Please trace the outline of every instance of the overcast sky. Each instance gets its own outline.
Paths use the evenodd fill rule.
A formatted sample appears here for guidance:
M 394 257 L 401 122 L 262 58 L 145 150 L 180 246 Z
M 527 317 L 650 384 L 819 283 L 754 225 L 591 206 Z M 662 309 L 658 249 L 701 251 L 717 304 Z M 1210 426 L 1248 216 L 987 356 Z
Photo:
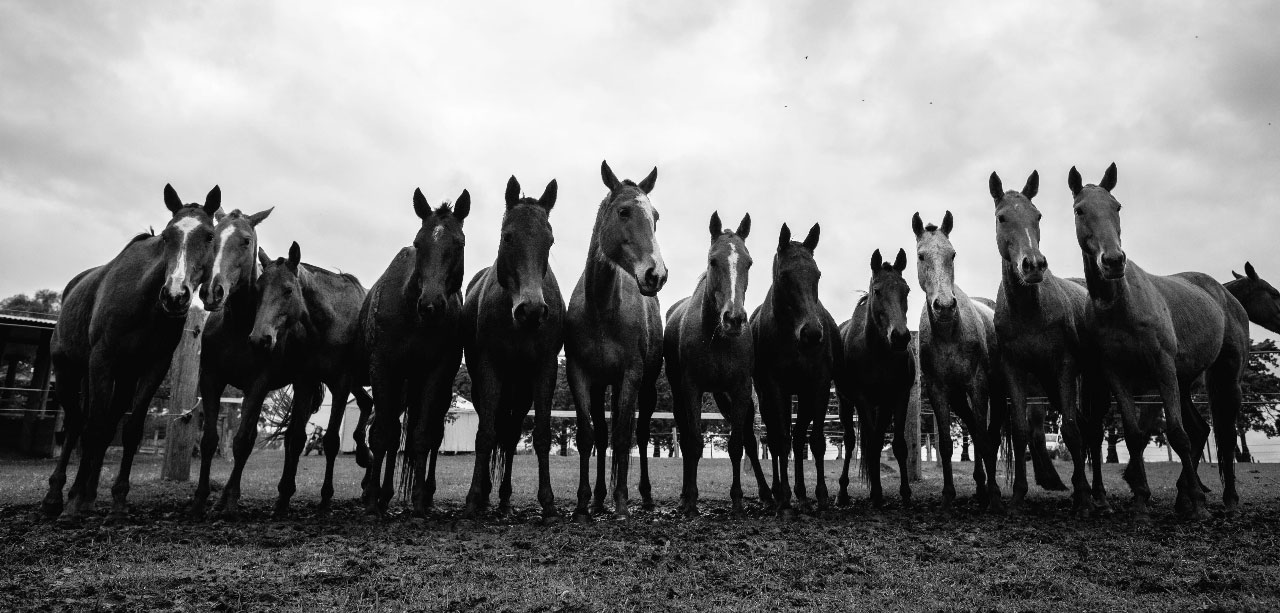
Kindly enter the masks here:
M 258 234 L 273 257 L 297 240 L 307 261 L 357 274 L 368 287 L 416 230 L 410 195 L 419 186 L 433 205 L 469 189 L 474 203 L 466 226 L 468 275 L 493 261 L 506 179 L 514 173 L 533 197 L 553 178 L 559 179 L 552 264 L 567 295 L 581 272 L 595 208 L 604 194 L 598 166 L 606 158 L 619 176 L 639 180 L 656 164 L 660 174 L 652 198 L 663 215 L 657 233 L 672 277 L 660 297 L 665 306 L 688 294 L 705 264 L 708 217 L 718 209 L 727 226 L 752 213 L 750 305 L 762 300 L 781 222 L 800 235 L 820 221 L 821 299 L 842 321 L 867 283 L 871 250 L 913 249 L 912 212 L 937 223 L 948 208 L 956 215 L 957 281 L 969 294 L 995 297 L 1000 272 L 987 179 L 993 169 L 1015 190 L 1034 168 L 1041 172 L 1042 241 L 1052 270 L 1063 277 L 1082 274 L 1065 175 L 1073 164 L 1093 183 L 1111 161 L 1118 163 L 1125 252 L 1153 273 L 1202 270 L 1224 281 L 1250 259 L 1262 275 L 1280 280 L 1280 258 L 1274 238 L 1280 213 L 1280 46 L 1273 41 L 1280 8 L 1276 2 L 978 3 L 730 2 L 487 2 L 359 6 L 354 3 L 0 2 L 0 296 L 62 286 L 78 271 L 106 262 L 137 231 L 167 223 L 161 188 L 171 182 L 185 201 L 200 201 L 215 183 L 222 187 L 224 206 L 252 211 L 277 207 Z M 922 302 L 911 257 L 912 327 Z

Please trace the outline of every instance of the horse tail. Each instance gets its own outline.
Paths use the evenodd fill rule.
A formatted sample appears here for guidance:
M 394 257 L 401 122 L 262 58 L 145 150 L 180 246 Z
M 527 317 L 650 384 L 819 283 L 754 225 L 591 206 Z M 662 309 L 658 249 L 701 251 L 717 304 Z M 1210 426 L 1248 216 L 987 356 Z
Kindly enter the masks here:
M 501 484 L 507 467 L 511 461 L 511 452 L 515 450 L 513 443 L 508 450 L 507 441 L 518 438 L 520 425 L 523 420 L 517 421 L 505 403 L 498 407 L 497 413 L 494 418 L 496 421 L 494 446 L 490 458 L 490 483 Z
M 868 475 L 868 458 L 867 447 L 873 438 L 871 434 L 879 430 L 873 422 L 875 418 L 871 411 L 859 411 L 858 425 L 862 432 L 863 451 L 858 463 L 858 475 L 865 483 Z M 842 410 L 841 421 L 845 422 L 844 427 L 847 439 L 851 438 L 854 428 L 851 411 L 846 415 Z M 850 453 L 854 453 L 854 445 L 845 444 Z M 883 447 L 883 436 L 879 442 Z
M 998 444 L 1002 443 L 1004 450 L 1005 479 L 1006 485 L 1012 483 L 1014 476 L 1014 455 L 1013 430 L 1015 427 L 1013 410 L 1006 410 L 1006 416 L 1003 431 L 1003 436 L 997 438 Z M 1007 398 L 1001 401 L 1008 403 Z
M 404 459 L 400 477 L 399 487 L 402 501 L 407 502 L 411 500 L 412 487 L 418 472 L 417 449 L 420 443 L 415 435 L 418 423 L 421 418 L 420 411 L 410 410 L 405 420 L 403 428 L 404 452 Z
M 372 463 L 372 456 L 366 439 L 367 429 L 374 406 L 372 397 L 360 386 L 355 386 L 352 391 L 359 408 L 359 417 L 352 435 L 356 445 L 356 463 L 361 468 L 368 468 Z

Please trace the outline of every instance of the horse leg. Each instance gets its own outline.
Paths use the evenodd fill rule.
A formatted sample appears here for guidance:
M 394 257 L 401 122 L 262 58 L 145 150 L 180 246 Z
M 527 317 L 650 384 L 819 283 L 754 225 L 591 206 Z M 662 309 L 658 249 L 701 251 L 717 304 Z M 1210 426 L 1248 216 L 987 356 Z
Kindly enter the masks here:
M 200 444 L 201 458 L 198 481 L 189 511 L 192 519 L 203 519 L 210 490 L 211 463 L 219 445 L 219 434 L 220 398 L 225 389 L 226 384 L 214 362 L 212 354 L 216 352 L 210 349 L 208 357 L 202 354 L 200 381 L 202 401 L 202 434 Z
M 283 518 L 289 515 L 291 498 L 296 491 L 296 476 L 298 464 L 307 438 L 306 429 L 311 413 L 311 409 L 320 399 L 322 393 L 321 383 L 314 381 L 306 381 L 293 383 L 293 405 L 291 409 L 285 434 L 285 461 L 278 487 L 278 495 L 273 512 L 274 517 Z
M 952 405 L 957 415 L 961 416 L 962 426 L 968 431 L 975 450 L 973 475 L 976 487 L 974 500 L 990 508 L 990 501 L 994 498 L 997 502 L 1001 496 L 996 477 L 996 453 L 998 446 L 998 437 L 991 437 L 987 426 L 988 418 L 1001 419 L 1003 411 L 994 406 L 986 385 L 976 385 L 970 392 L 971 396 L 960 394 Z M 939 438 L 946 440 L 946 449 L 940 448 L 940 455 L 945 460 L 950 460 L 950 450 L 954 444 L 949 436 Z M 972 397 L 972 406 L 968 403 Z
M 933 378 L 925 382 L 929 400 L 934 410 L 934 414 L 939 446 L 939 456 L 942 464 L 943 476 L 942 504 L 941 509 L 943 513 L 950 513 L 955 494 L 950 457 L 950 443 L 951 409 L 952 396 L 944 383 Z M 945 441 L 946 449 L 942 447 Z
M 793 489 L 798 506 L 801 511 L 808 511 L 810 506 L 804 479 L 804 462 L 806 454 L 806 442 L 809 425 L 809 414 L 804 410 L 805 406 L 800 406 L 795 415 L 795 421 L 791 434 L 791 441 L 793 457 L 794 479 L 794 485 Z M 785 396 L 787 401 L 784 406 L 790 405 L 791 394 Z
M 615 506 L 614 515 L 620 518 L 629 518 L 628 500 L 629 496 L 629 465 L 631 449 L 634 442 L 635 421 L 638 408 L 639 387 L 644 373 L 636 373 L 632 376 L 625 377 L 619 387 L 620 391 L 614 395 L 613 453 L 611 465 Z
M 80 460 L 76 476 L 68 492 L 67 504 L 59 518 L 60 523 L 78 523 L 83 513 L 91 511 L 96 498 L 97 474 L 101 469 L 106 449 L 114 436 L 120 415 L 113 415 L 113 396 L 116 385 L 109 360 L 102 351 L 97 351 L 91 356 L 85 388 L 88 408 L 84 413 L 80 442 L 81 449 Z
M 591 451 L 594 446 L 593 428 L 591 422 L 593 413 L 592 408 L 597 402 L 602 402 L 601 391 L 592 385 L 586 372 L 576 360 L 571 360 L 566 363 L 566 376 L 574 401 L 576 412 L 576 435 L 575 440 L 579 456 L 579 486 L 577 492 L 577 500 L 572 520 L 579 522 L 590 520 L 588 505 L 591 494 L 590 483 L 590 461 Z
M 1208 371 L 1207 383 L 1213 419 L 1213 426 L 1219 462 L 1219 471 L 1223 484 L 1223 502 L 1228 516 L 1234 516 L 1238 508 L 1239 498 L 1235 483 L 1235 451 L 1236 447 L 1235 428 L 1242 401 L 1241 396 L 1240 379 L 1245 363 L 1243 357 L 1233 355 L 1228 359 L 1220 359 Z
M 881 508 L 884 502 L 880 476 L 880 462 L 883 451 L 885 436 L 885 428 L 879 415 L 885 407 L 879 406 L 869 399 L 865 399 L 857 405 L 859 420 L 859 426 L 862 432 L 862 457 L 860 461 L 860 470 L 869 489 L 869 500 L 873 508 Z M 897 418 L 896 409 L 892 418 L 895 435 L 892 447 L 893 453 L 898 454 Z M 904 506 L 909 498 L 908 473 L 904 468 L 901 472 L 901 488 L 906 488 L 907 496 L 904 500 Z M 903 438 L 902 445 L 902 457 L 899 463 L 900 467 L 905 467 L 906 458 L 906 444 Z
M 416 448 L 407 451 L 407 458 L 412 458 L 413 463 L 411 471 L 412 483 L 411 497 L 414 517 L 425 517 L 428 509 L 432 507 L 436 488 L 435 463 L 439 448 L 442 443 L 447 414 L 452 404 L 452 388 L 460 363 L 460 355 L 455 359 L 443 360 L 427 377 L 419 394 L 422 418 L 417 420 L 415 432 L 412 438 Z M 407 459 L 405 470 L 410 469 Z
M 807 394 L 801 400 L 801 407 L 811 418 L 809 433 L 809 448 L 814 460 L 815 470 L 815 483 L 814 488 L 815 498 L 819 509 L 824 510 L 829 506 L 829 494 L 825 481 L 825 462 L 826 440 L 824 429 L 825 423 L 826 410 L 829 403 L 830 389 L 830 382 L 819 392 L 815 391 Z
M 683 472 L 682 487 L 678 512 L 687 516 L 696 516 L 699 493 L 697 485 L 698 465 L 705 445 L 701 423 L 701 391 L 676 369 L 669 369 L 667 373 L 673 397 L 674 416 L 679 434 Z
M 1103 474 L 1104 457 L 1102 453 L 1105 431 L 1105 425 L 1111 402 L 1111 396 L 1101 376 L 1095 371 L 1083 371 L 1081 375 L 1081 395 L 1079 399 L 1079 413 L 1085 429 L 1084 442 L 1089 453 L 1093 476 L 1092 494 L 1094 507 L 1100 513 L 1106 514 L 1112 511 L 1107 500 Z
M 1054 377 L 1046 378 L 1046 392 L 1054 408 L 1062 418 L 1061 432 L 1072 459 L 1073 514 L 1087 519 L 1093 511 L 1085 463 L 1086 457 L 1086 447 L 1081 430 L 1081 419 L 1077 386 L 1079 379 L 1074 369 L 1066 365 L 1062 365 Z
M 717 392 L 712 394 L 721 414 L 730 425 L 730 433 L 728 443 L 728 449 L 731 462 L 731 472 L 732 476 L 730 492 L 731 502 L 731 513 L 736 517 L 743 516 L 745 512 L 742 501 L 743 497 L 741 478 L 741 462 L 745 445 L 744 440 L 744 433 L 749 426 L 735 411 L 735 406 L 727 393 Z
M 1067 488 L 1058 474 L 1048 453 L 1044 422 L 1046 414 L 1045 405 L 1038 403 L 1027 405 L 1027 415 L 1030 436 L 1029 445 L 1035 479 L 1038 486 L 1047 491 L 1065 491 Z
M 142 439 L 150 403 L 156 391 L 169 371 L 169 362 L 159 361 L 150 366 L 142 375 L 137 382 L 134 393 L 130 401 L 132 412 L 123 432 L 123 453 L 120 468 L 112 488 L 113 508 L 107 519 L 109 523 L 122 522 L 128 519 L 129 508 L 127 500 L 130 484 L 132 464 Z
M 1133 496 L 1131 512 L 1138 521 L 1149 521 L 1150 490 L 1148 484 L 1143 457 L 1148 438 L 1148 434 L 1142 426 L 1139 410 L 1132 395 L 1118 375 L 1108 371 L 1106 375 L 1122 415 L 1126 445 L 1130 458 L 1124 472 L 1124 478 L 1129 485 Z
M 1209 515 L 1204 505 L 1205 497 L 1197 474 L 1193 454 L 1192 442 L 1184 424 L 1180 387 L 1176 375 L 1176 367 L 1172 356 L 1166 356 L 1157 366 L 1159 392 L 1165 406 L 1166 435 L 1170 445 L 1178 455 L 1182 464 L 1182 472 L 1178 480 L 1179 496 L 1186 495 L 1189 499 L 1189 507 L 1185 515 L 1195 520 L 1207 519 Z
M 592 500 L 591 511 L 593 515 L 600 515 L 605 512 L 604 501 L 607 493 L 606 480 L 606 458 L 609 446 L 609 424 L 607 416 L 607 406 L 602 392 L 601 403 L 598 407 L 593 405 L 591 422 L 593 426 L 596 445 L 596 477 Z M 610 388 L 612 400 L 612 406 L 617 410 L 620 383 Z
M 848 494 L 849 470 L 856 440 L 853 415 L 855 407 L 851 398 L 845 394 L 839 394 L 840 410 L 839 414 L 841 427 L 843 435 L 844 459 L 841 473 L 838 482 L 840 488 L 837 498 L 837 506 L 847 506 L 851 504 L 851 500 Z
M 981 454 L 981 462 L 987 468 L 987 496 L 986 503 L 988 512 L 1003 513 L 1004 509 L 1001 490 L 997 476 L 1002 436 L 1002 430 L 1008 426 L 1010 411 L 1007 382 L 1002 371 L 997 371 L 990 381 L 988 389 L 987 414 L 983 425 L 984 418 L 979 417 L 974 430 L 980 432 L 985 448 L 985 452 L 976 443 L 978 437 L 973 437 L 975 442 L 975 452 Z
M 233 442 L 233 466 L 215 508 L 216 514 L 230 518 L 235 518 L 239 515 L 240 479 L 257 436 L 258 426 L 262 405 L 268 392 L 266 380 L 252 381 L 244 391 L 245 395 L 242 402 L 240 419 Z
M 775 503 L 767 480 L 764 475 L 759 457 L 758 442 L 755 430 L 755 409 L 749 379 L 739 389 L 735 390 L 729 398 L 735 410 L 740 413 L 743 425 L 743 433 L 744 451 L 751 464 L 754 475 L 756 479 L 760 502 L 767 506 L 771 506 Z
M 380 506 L 381 478 L 384 461 L 395 464 L 395 449 L 399 444 L 401 428 L 401 418 L 406 402 L 406 380 L 399 369 L 389 364 L 382 365 L 375 363 L 370 372 L 375 409 L 369 428 L 369 449 L 371 456 L 363 483 L 362 499 L 367 514 L 380 515 L 386 511 Z M 390 449 L 391 455 L 386 457 Z
M 1011 462 L 1014 474 L 1014 485 L 1009 507 L 1010 513 L 1017 513 L 1028 491 L 1028 483 L 1026 473 L 1026 458 L 1027 440 L 1029 436 L 1028 428 L 1026 384 L 1026 375 L 1009 356 L 1002 356 L 1002 367 L 1011 408 L 1009 424 L 1012 431 L 1010 435 L 1013 448 L 1006 452 L 1006 463 Z
M 900 482 L 900 497 L 904 507 L 910 507 L 912 495 L 908 463 L 909 453 L 906 438 L 906 426 L 908 409 L 911 398 L 911 388 L 907 387 L 899 391 L 889 406 L 881 405 L 872 410 L 877 414 L 887 409 L 892 410 L 892 425 L 893 431 L 892 448 L 898 467 Z M 864 451 L 864 461 L 868 471 L 868 478 L 873 485 L 876 496 L 872 502 L 877 506 L 883 505 L 883 496 L 880 483 L 880 463 L 886 430 L 888 426 L 887 420 L 876 416 L 874 423 L 873 445 L 863 445 L 866 451 L 875 451 L 870 457 Z
M 532 401 L 532 389 L 533 381 L 524 374 L 512 374 L 504 384 L 503 395 L 499 412 L 499 419 L 503 421 L 497 433 L 498 447 L 498 462 L 495 466 L 501 469 L 501 482 L 499 486 L 498 514 L 507 515 L 511 513 L 511 499 L 512 488 L 510 480 L 514 456 L 520 436 L 521 426 L 528 414 Z
M 504 406 L 502 383 L 495 367 L 482 356 L 474 358 L 468 357 L 468 372 L 472 379 L 473 400 L 478 414 L 478 427 L 475 440 L 475 460 L 471 484 L 466 499 L 464 518 L 474 518 L 489 505 L 489 496 L 492 488 L 490 472 L 491 457 L 497 442 L 497 420 L 507 417 L 501 413 Z
M 648 466 L 648 457 L 647 448 L 651 434 L 650 429 L 651 419 L 657 405 L 656 375 L 655 377 L 645 377 L 638 392 L 638 412 L 636 426 L 636 437 L 640 468 L 638 490 L 641 496 L 643 510 L 654 510 Z
M 558 361 L 556 356 L 548 356 L 540 366 L 540 371 L 534 383 L 534 421 L 533 444 L 538 459 L 539 483 L 538 496 L 542 517 L 546 519 L 556 518 L 561 515 L 556 508 L 550 479 L 549 456 L 552 440 L 550 413 L 553 407 L 555 387 L 557 383 L 557 373 Z
M 55 393 L 64 412 L 64 439 L 55 468 L 48 480 L 49 487 L 46 495 L 41 504 L 41 512 L 46 517 L 55 517 L 64 510 L 63 491 L 66 481 L 66 470 L 73 452 L 77 448 L 83 426 L 83 413 L 81 388 L 85 382 L 83 373 L 65 367 L 57 369 L 62 376 L 58 378 L 62 384 L 55 387 Z
M 765 424 L 769 450 L 772 462 L 772 488 L 779 518 L 793 518 L 796 514 L 791 504 L 791 492 L 787 474 L 790 449 L 790 418 L 789 397 L 785 397 L 777 382 L 767 375 L 754 379 L 760 406 L 761 417 Z
M 1198 481 L 1199 477 L 1198 471 L 1200 461 L 1203 455 L 1209 432 L 1209 425 L 1195 407 L 1192 397 L 1192 387 L 1196 382 L 1196 378 L 1189 381 L 1179 381 L 1179 390 L 1184 427 L 1190 441 L 1193 470 Z M 1174 508 L 1177 513 L 1184 514 L 1190 510 L 1190 499 L 1184 495 L 1183 491 L 1179 490 L 1175 500 Z M 1209 491 L 1200 484 L 1203 491 Z
M 318 512 L 325 513 L 329 512 L 334 491 L 333 479 L 336 460 L 340 451 L 341 441 L 341 435 L 340 431 L 342 423 L 350 397 L 350 377 L 344 375 L 338 383 L 328 386 L 332 397 L 331 409 L 322 444 L 326 460 L 324 480 L 321 491 L 321 499 L 318 506 Z

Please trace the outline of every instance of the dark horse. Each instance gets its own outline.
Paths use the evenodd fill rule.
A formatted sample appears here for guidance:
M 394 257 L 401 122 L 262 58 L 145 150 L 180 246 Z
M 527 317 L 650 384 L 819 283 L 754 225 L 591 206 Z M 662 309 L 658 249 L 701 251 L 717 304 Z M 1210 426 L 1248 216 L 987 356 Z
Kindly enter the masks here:
M 907 410 L 916 374 L 915 358 L 910 347 L 911 334 L 907 326 L 906 314 L 909 286 L 902 274 L 906 266 L 906 253 L 900 249 L 894 263 L 884 262 L 879 250 L 874 251 L 870 262 L 872 274 L 867 294 L 858 303 L 851 318 L 839 325 L 844 355 L 844 370 L 835 377 L 840 394 L 840 415 L 847 451 L 839 483 L 838 504 L 849 505 L 848 476 L 856 436 L 853 420 L 855 408 L 863 437 L 863 453 L 861 468 L 869 483 L 872 504 L 878 506 L 884 504 L 880 480 L 880 460 L 886 434 L 893 425 L 893 451 L 899 466 L 900 492 L 904 500 L 909 500 L 908 448 L 905 437 Z
M 1251 263 L 1246 262 L 1244 266 L 1245 276 L 1232 271 L 1234 279 L 1223 285 L 1241 304 L 1246 310 L 1249 320 L 1273 332 L 1280 333 L 1280 293 L 1267 281 L 1259 277 Z
M 164 187 L 164 202 L 173 217 L 159 235 L 139 234 L 109 263 L 78 274 L 64 288 L 61 314 L 51 338 L 52 367 L 58 382 L 56 393 L 65 413 L 66 438 L 41 508 L 46 515 L 62 513 L 61 520 L 75 522 L 93 509 L 104 456 L 123 415 L 133 411 L 123 433 L 124 453 L 113 489 L 111 521 L 123 520 L 128 514 L 127 498 L 132 461 L 140 442 L 150 402 L 169 369 L 172 356 L 182 334 L 191 299 L 207 279 L 213 252 L 213 213 L 220 207 L 221 191 L 216 185 L 209 193 L 203 206 L 183 203 L 170 185 Z M 79 445 L 82 449 L 79 467 L 63 510 L 62 493 L 71 452 Z
M 589 520 L 588 501 L 591 496 L 589 462 L 593 446 L 597 454 L 597 478 L 591 512 L 603 513 L 606 492 L 604 472 L 605 454 L 610 445 L 605 414 L 605 389 L 611 388 L 613 409 L 613 453 L 611 467 L 615 516 L 628 517 L 628 469 L 634 430 L 640 446 L 640 490 L 645 508 L 652 506 L 645 450 L 649 435 L 649 419 L 657 403 L 656 384 L 662 365 L 662 315 L 656 295 L 666 282 L 667 270 L 655 237 L 658 213 L 648 196 L 657 181 L 657 167 L 640 183 L 618 180 L 606 162 L 601 163 L 602 180 L 609 191 L 597 210 L 584 271 L 571 296 L 566 316 L 565 343 L 568 382 L 577 408 L 577 444 L 580 456 L 580 481 L 574 521 Z
M 204 409 L 203 435 L 200 446 L 201 457 L 200 476 L 191 507 L 192 516 L 203 516 L 208 495 L 212 457 L 218 450 L 220 397 L 228 384 L 247 392 L 242 410 L 259 414 L 267 392 L 298 381 L 295 360 L 310 352 L 302 347 L 295 347 L 292 352 L 259 352 L 249 340 L 259 309 L 259 283 L 265 258 L 260 258 L 256 228 L 273 210 L 267 210 L 247 216 L 238 210 L 219 216 L 215 232 L 215 251 L 212 275 L 201 294 L 206 308 L 210 313 L 205 325 L 202 338 L 200 382 Z M 330 415 L 330 425 L 324 437 L 326 468 L 319 509 L 328 510 L 333 494 L 333 468 L 339 449 L 339 421 L 343 411 L 337 410 Z M 295 411 L 298 418 L 310 414 L 322 399 L 320 389 L 295 390 L 295 400 L 311 403 Z M 372 401 L 356 386 L 353 390 L 363 405 Z M 288 496 L 282 496 L 276 509 L 282 513 L 287 509 Z M 256 434 L 256 427 L 253 432 L 239 429 L 236 438 Z M 345 377 L 330 377 L 332 381 L 349 384 Z M 222 510 L 235 514 L 236 510 L 221 505 Z M 281 487 L 291 491 L 292 479 Z M 330 388 L 335 397 L 343 390 Z M 351 290 L 344 283 L 343 291 Z
M 445 203 L 433 211 L 420 190 L 414 190 L 413 209 L 422 222 L 411 246 L 402 248 L 366 296 L 359 315 L 360 332 L 356 352 L 357 377 L 372 384 L 376 410 L 369 441 L 373 454 L 364 482 L 364 499 L 368 512 L 384 513 L 394 494 L 395 461 L 401 438 L 401 416 L 408 409 L 408 427 L 406 471 L 412 481 L 413 514 L 421 517 L 432 504 L 435 487 L 435 464 L 452 395 L 452 384 L 460 365 L 463 351 L 461 286 L 463 281 L 464 243 L 463 223 L 470 210 L 470 195 L 465 189 L 452 207 Z
M 549 455 L 551 441 L 550 414 L 557 377 L 558 355 L 563 344 L 564 302 L 555 276 L 547 263 L 554 238 L 548 217 L 557 197 L 557 183 L 553 178 L 540 198 L 522 198 L 519 182 L 512 175 L 507 184 L 499 247 L 495 263 L 477 273 L 467 287 L 461 323 L 464 330 L 465 357 L 479 422 L 476 438 L 475 467 L 465 513 L 471 517 L 487 505 L 491 486 L 490 462 L 493 451 L 493 471 L 501 471 L 502 482 L 499 491 L 499 512 L 510 512 L 512 461 L 531 404 L 535 409 L 533 440 L 539 463 L 539 500 L 544 518 L 557 516 L 550 480 Z
M 794 517 L 787 474 L 788 451 L 795 453 L 795 495 L 802 505 L 808 504 L 803 472 L 806 434 L 814 457 L 816 476 L 815 494 L 819 505 L 825 506 L 829 499 L 824 476 L 825 445 L 824 421 L 830 397 L 833 376 L 843 370 L 843 352 L 837 324 L 818 298 L 819 271 L 813 256 L 820 234 L 820 225 L 814 223 L 803 243 L 792 241 L 790 229 L 783 223 L 773 263 L 772 283 L 763 302 L 750 317 L 751 330 L 755 340 L 755 360 L 753 376 L 773 463 L 773 492 L 780 516 Z M 798 400 L 794 438 L 791 423 L 791 399 L 794 394 Z
M 1111 164 L 1099 185 L 1084 185 L 1074 166 L 1067 175 L 1074 201 L 1076 234 L 1081 248 L 1090 299 L 1086 327 L 1099 353 L 1102 369 L 1121 410 L 1131 460 L 1124 475 L 1134 493 L 1133 510 L 1136 516 L 1145 519 L 1150 495 L 1142 455 L 1149 435 L 1142 426 L 1133 396 L 1154 387 L 1162 398 L 1168 441 L 1182 462 L 1175 510 L 1194 519 L 1208 518 L 1203 487 L 1196 470 L 1209 428 L 1191 401 L 1192 383 L 1203 373 L 1207 373 L 1207 387 L 1220 454 L 1220 473 L 1224 483 L 1223 500 L 1229 515 L 1239 506 L 1234 473 L 1235 422 L 1241 403 L 1240 381 L 1249 351 L 1248 320 L 1244 307 L 1219 283 L 1203 273 L 1188 272 L 1170 276 L 1150 275 L 1127 258 L 1120 241 L 1120 203 L 1111 195 L 1117 180 L 1116 165 Z
M 973 464 L 977 501 L 987 501 L 992 508 L 1000 505 L 1000 491 L 996 478 L 996 464 L 1000 429 L 1007 415 L 1002 377 L 996 367 L 998 345 L 994 324 L 994 303 L 988 299 L 970 297 L 954 283 L 954 261 L 956 252 L 949 239 L 954 217 L 947 211 L 941 226 L 924 225 L 917 212 L 911 221 L 917 244 L 919 284 L 925 293 L 925 305 L 920 318 L 919 344 L 922 388 L 934 411 L 939 437 L 939 449 L 944 478 L 942 510 L 948 513 L 955 496 L 951 465 L 952 442 L 949 434 L 952 412 L 962 419 L 973 439 L 978 458 Z
M 1045 452 L 1043 405 L 1027 404 L 1029 382 L 1034 378 L 1047 395 L 1050 406 L 1062 416 L 1062 431 L 1073 460 L 1073 509 L 1086 518 L 1096 507 L 1108 509 L 1102 475 L 1103 422 L 1110 404 L 1109 392 L 1097 366 L 1097 357 L 1088 353 L 1081 337 L 1089 295 L 1082 285 L 1053 275 L 1040 248 L 1040 221 L 1042 214 L 1032 202 L 1038 191 L 1038 173 L 1033 171 L 1021 191 L 1005 191 L 996 172 L 991 174 L 988 187 L 995 206 L 997 249 L 1002 258 L 1002 277 L 994 319 L 1000 347 L 1000 362 L 1012 404 L 1014 489 L 1011 505 L 1016 509 L 1025 497 L 1027 486 L 1025 456 L 1029 434 L 1037 483 L 1049 490 L 1065 489 Z M 1092 501 L 1086 471 L 1086 458 L 1093 464 Z
M 753 337 L 745 327 L 747 316 L 744 302 L 752 260 L 745 243 L 750 230 L 750 215 L 745 215 L 736 231 L 724 230 L 717 212 L 712 215 L 709 228 L 711 237 L 706 272 L 700 277 L 692 296 L 681 300 L 668 310 L 664 338 L 666 373 L 672 392 L 684 467 L 680 512 L 691 515 L 697 513 L 697 469 L 704 445 L 701 424 L 702 399 L 705 392 L 711 392 L 721 413 L 730 425 L 729 451 L 733 469 L 731 496 L 734 513 L 742 513 L 741 461 L 744 446 L 756 477 L 762 501 L 771 504 L 772 498 L 759 461 L 754 424 L 755 407 L 751 394 L 751 376 L 754 359 Z
M 217 445 L 216 426 L 218 399 L 228 383 L 240 388 L 245 394 L 233 447 L 234 463 L 215 510 L 232 517 L 239 513 L 240 481 L 245 465 L 253 449 L 263 402 L 270 391 L 292 384 L 293 400 L 285 436 L 285 460 L 274 511 L 277 516 L 288 514 L 300 455 L 306 443 L 306 425 L 312 412 L 320 405 L 324 385 L 333 393 L 328 430 L 338 431 L 353 386 L 351 354 L 357 331 L 357 315 L 366 291 L 353 275 L 335 273 L 301 262 L 300 246 L 293 242 L 286 257 L 271 261 L 259 250 L 261 272 L 254 281 L 257 306 L 228 304 L 228 312 L 212 335 L 206 335 L 202 346 L 201 385 L 207 412 L 202 447 L 201 478 L 191 512 L 200 513 L 208 488 L 208 464 Z M 327 450 L 326 480 L 322 494 L 322 508 L 326 508 L 332 496 L 332 467 L 337 449 Z M 252 319 L 236 312 L 242 308 L 253 312 Z

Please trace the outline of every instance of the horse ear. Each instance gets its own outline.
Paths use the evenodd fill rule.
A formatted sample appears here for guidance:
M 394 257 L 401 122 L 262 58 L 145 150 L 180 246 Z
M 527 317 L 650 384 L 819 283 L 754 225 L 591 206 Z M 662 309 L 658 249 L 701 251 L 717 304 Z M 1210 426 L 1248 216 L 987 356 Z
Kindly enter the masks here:
M 220 187 L 215 185 L 207 195 L 203 209 L 207 215 L 212 217 L 221 207 L 221 196 Z
M 713 241 L 722 234 L 723 230 L 721 220 L 718 215 L 718 211 L 714 211 L 710 219 L 709 226 L 709 231 L 712 241 Z
M 1117 183 L 1117 168 L 1115 163 L 1113 162 L 1107 169 L 1099 186 L 1111 193 Z
M 1038 192 L 1038 184 L 1039 180 L 1038 175 L 1038 171 L 1033 170 L 1026 183 L 1021 193 L 1029 200 L 1033 199 Z
M 940 228 L 943 234 L 948 237 L 953 227 L 953 218 L 952 213 L 948 210 L 945 214 Z
M 912 228 L 915 235 L 918 238 L 922 236 L 924 231 L 923 222 L 918 212 L 913 214 L 912 223 Z
M 170 184 L 166 184 L 164 191 L 164 198 L 166 207 L 173 213 L 176 213 L 184 205 Z
M 1073 166 L 1068 173 L 1068 186 L 1074 197 L 1077 196 L 1083 188 L 1082 178 L 1076 167 Z
M 900 273 L 905 270 L 907 261 L 906 258 L 906 253 L 904 249 L 900 248 L 900 249 L 893 265 L 894 270 Z
M 263 248 L 259 247 L 257 252 L 259 263 L 264 267 L 269 264 L 271 260 Z
M 274 209 L 274 207 L 270 208 L 255 214 L 248 216 L 248 220 L 252 228 L 255 227 L 268 217 Z
M 516 205 L 520 198 L 521 189 L 519 183 L 513 174 L 509 179 L 505 193 L 505 205 L 508 209 Z
M 815 223 L 811 228 L 803 243 L 804 246 L 811 252 L 815 251 L 819 240 L 820 232 L 820 223 Z
M 999 201 L 1003 196 L 1004 192 L 1002 183 L 996 172 L 993 171 L 990 176 L 989 181 L 989 187 L 990 193 L 994 200 Z
M 296 273 L 301 259 L 300 252 L 300 248 L 297 242 L 295 240 L 291 245 L 288 254 L 288 258 L 286 261 L 286 266 L 292 271 Z
M 455 202 L 453 209 L 453 217 L 461 224 L 468 215 L 471 207 L 471 199 L 468 190 L 464 189 Z
M 556 179 L 552 179 L 548 184 L 539 200 L 539 204 L 549 212 L 554 206 L 557 198 L 558 190 L 558 184 Z
M 649 194 L 655 186 L 657 175 L 657 168 L 655 166 L 646 178 L 639 183 L 638 186 L 645 194 Z
M 1241 279 L 1246 278 L 1233 270 L 1231 273 L 1232 274 L 1234 279 Z
M 415 191 L 413 195 L 413 203 L 415 214 L 421 219 L 425 220 L 431 215 L 431 209 L 429 204 L 419 188 L 415 188 Z
M 873 253 L 871 259 L 870 264 L 873 275 L 882 270 L 883 261 L 882 256 L 878 248 Z
M 781 228 L 779 239 L 778 250 L 781 251 L 789 245 L 791 241 L 791 232 L 785 221 Z
M 1256 281 L 1260 279 L 1251 263 L 1246 262 L 1244 267 L 1247 277 Z
M 749 235 L 751 227 L 751 219 L 749 213 L 745 213 L 744 216 L 735 232 L 739 238 L 745 240 Z
M 601 175 L 603 183 L 611 192 L 617 189 L 620 183 L 607 163 L 607 160 L 603 160 L 601 166 Z

